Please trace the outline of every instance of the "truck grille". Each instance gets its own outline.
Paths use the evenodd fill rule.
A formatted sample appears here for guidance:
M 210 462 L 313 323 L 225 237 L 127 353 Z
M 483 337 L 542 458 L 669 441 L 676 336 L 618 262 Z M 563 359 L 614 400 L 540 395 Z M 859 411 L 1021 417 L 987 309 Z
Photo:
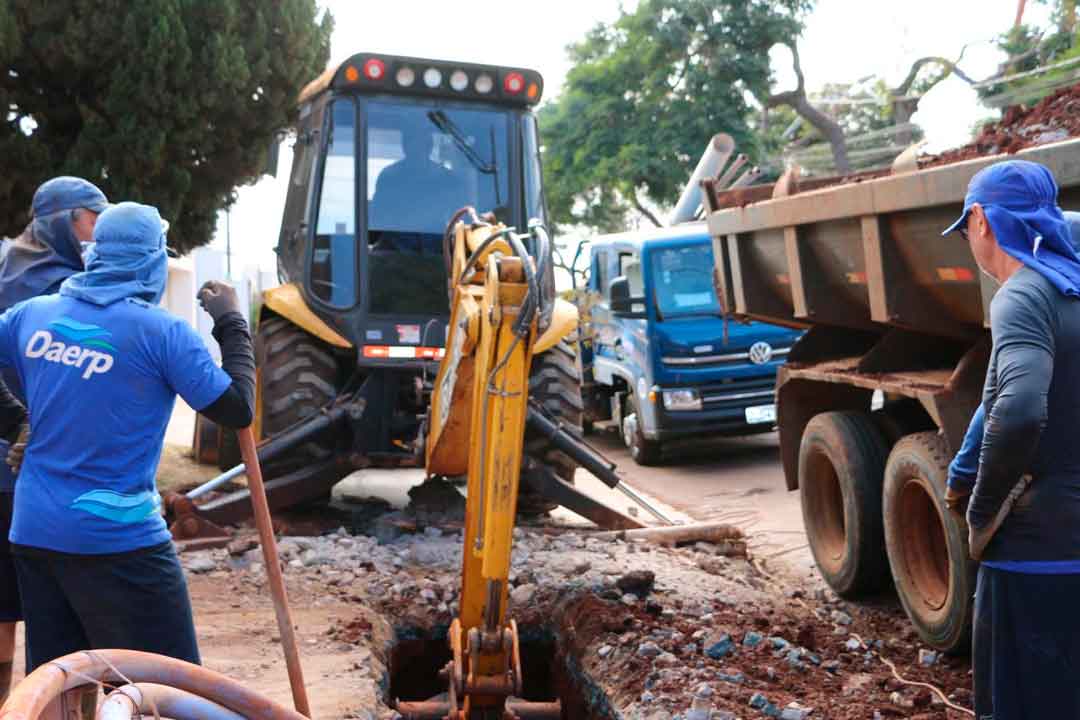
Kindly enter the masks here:
M 703 403 L 708 407 L 712 409 L 720 408 L 728 405 L 738 407 L 759 404 L 765 405 L 774 401 L 775 393 L 775 373 L 752 378 L 738 379 L 728 383 L 711 385 L 704 387 L 700 390 Z
M 661 360 L 665 365 L 701 367 L 730 364 L 744 364 L 749 362 L 749 351 L 735 353 L 681 357 L 662 357 Z M 784 359 L 790 351 L 790 347 L 781 347 L 772 349 L 771 359 Z

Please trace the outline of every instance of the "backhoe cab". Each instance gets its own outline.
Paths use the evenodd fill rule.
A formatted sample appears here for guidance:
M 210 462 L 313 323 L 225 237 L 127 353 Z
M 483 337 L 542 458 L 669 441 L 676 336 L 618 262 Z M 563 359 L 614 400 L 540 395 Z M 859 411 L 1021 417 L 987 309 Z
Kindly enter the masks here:
M 278 435 L 347 396 L 352 404 L 344 419 L 267 466 L 268 477 L 289 474 L 289 502 L 329 491 L 327 482 L 356 467 L 421 465 L 418 445 L 436 371 L 447 340 L 449 245 L 447 226 L 455 212 L 467 206 L 495 222 L 527 232 L 531 224 L 546 224 L 536 119 L 531 111 L 542 95 L 542 77 L 532 70 L 359 53 L 322 74 L 301 91 L 293 162 L 277 251 L 281 286 L 265 293 L 257 327 L 258 398 L 257 429 L 263 439 Z M 540 341 L 531 376 L 531 397 L 567 428 L 581 428 L 580 374 L 571 343 Z M 555 304 L 551 249 L 531 247 L 546 312 L 540 328 L 558 325 L 565 331 L 577 320 Z M 526 453 L 570 481 L 576 465 L 544 439 L 526 437 Z M 215 449 L 223 469 L 238 463 L 239 455 L 226 444 L 202 441 Z M 230 512 L 216 518 L 231 522 Z M 555 506 L 541 501 L 539 510 Z

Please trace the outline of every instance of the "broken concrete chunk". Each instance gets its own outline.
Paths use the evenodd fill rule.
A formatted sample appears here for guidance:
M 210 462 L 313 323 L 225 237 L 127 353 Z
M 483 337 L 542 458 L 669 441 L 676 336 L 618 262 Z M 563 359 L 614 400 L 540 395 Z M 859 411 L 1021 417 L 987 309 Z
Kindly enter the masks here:
M 647 641 L 640 644 L 637 651 L 638 656 L 654 658 L 660 655 L 663 651 L 661 647 L 656 643 L 651 641 Z

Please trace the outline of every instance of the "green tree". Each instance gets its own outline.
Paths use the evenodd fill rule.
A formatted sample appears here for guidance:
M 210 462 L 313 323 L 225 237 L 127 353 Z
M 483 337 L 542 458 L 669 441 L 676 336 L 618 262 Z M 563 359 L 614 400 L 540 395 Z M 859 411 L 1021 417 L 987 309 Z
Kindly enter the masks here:
M 41 181 L 59 174 L 81 175 L 99 184 L 112 200 L 136 200 L 156 205 L 171 222 L 170 243 L 183 252 L 210 241 L 218 212 L 232 203 L 236 185 L 255 181 L 263 170 L 272 136 L 292 122 L 298 90 L 326 66 L 332 21 L 328 13 L 319 18 L 315 0 L 72 0 L 63 2 L 0 0 L 0 106 L 8 109 L 0 131 L 0 235 L 14 235 L 25 225 L 32 192 Z
M 1033 104 L 1062 85 L 1074 83 L 1080 66 L 1080 29 L 1077 22 L 1077 0 L 1040 0 L 1039 4 L 1051 6 L 1052 10 L 1049 27 L 1041 27 L 1023 23 L 1026 2 L 1019 2 L 1014 26 L 998 39 L 998 47 L 1006 53 L 1007 58 L 996 74 L 979 84 L 979 93 L 987 104 L 999 107 L 1020 104 Z
M 757 160 L 761 154 L 749 121 L 756 99 L 767 96 L 770 82 L 769 49 L 776 43 L 799 34 L 810 0 L 642 0 L 633 12 L 624 12 L 613 24 L 596 26 L 583 40 L 567 48 L 574 65 L 558 98 L 541 109 L 540 120 L 545 146 L 545 178 L 550 209 L 556 224 L 584 224 L 602 231 L 622 229 L 632 208 L 659 225 L 650 207 L 673 204 L 711 135 L 723 131 L 733 136 L 740 151 Z

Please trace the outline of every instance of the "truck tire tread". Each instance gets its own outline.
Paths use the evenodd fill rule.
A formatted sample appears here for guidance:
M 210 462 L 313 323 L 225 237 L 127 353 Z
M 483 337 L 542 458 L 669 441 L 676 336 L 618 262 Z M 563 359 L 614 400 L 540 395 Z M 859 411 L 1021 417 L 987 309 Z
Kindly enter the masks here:
M 884 440 L 869 413 L 844 411 L 821 413 L 810 420 L 802 436 L 798 465 L 802 512 L 812 553 L 824 579 L 840 597 L 856 598 L 882 589 L 889 581 L 889 568 L 885 548 L 882 515 L 882 480 L 887 451 Z
M 951 458 L 943 439 L 935 430 L 910 434 L 898 441 L 890 454 L 885 470 L 883 492 L 883 514 L 885 538 L 892 576 L 902 605 L 923 642 L 939 650 L 951 653 L 967 653 L 970 645 L 976 566 L 969 556 L 966 521 L 962 517 L 949 511 L 944 504 L 948 465 Z

